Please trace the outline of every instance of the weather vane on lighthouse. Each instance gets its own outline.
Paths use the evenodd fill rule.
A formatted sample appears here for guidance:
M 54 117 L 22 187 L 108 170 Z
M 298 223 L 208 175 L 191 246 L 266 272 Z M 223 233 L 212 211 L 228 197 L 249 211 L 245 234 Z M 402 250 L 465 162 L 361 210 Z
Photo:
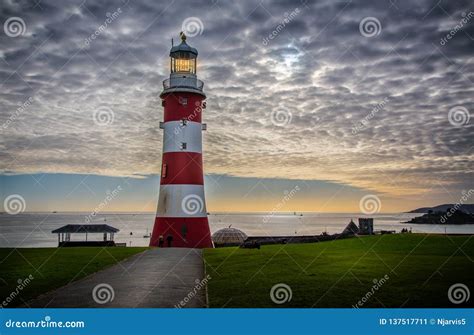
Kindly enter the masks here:
M 202 130 L 206 130 L 206 125 L 201 122 L 201 115 L 204 108 L 206 96 L 203 91 L 203 82 L 196 77 L 196 70 L 197 50 L 186 43 L 186 34 L 180 32 L 181 43 L 170 50 L 171 68 L 170 77 L 163 81 L 163 90 L 160 95 L 164 109 L 164 121 L 160 123 L 160 128 L 164 130 L 163 139 L 163 149 L 159 198 L 155 222 L 150 242 L 150 246 L 202 248 L 212 247 L 205 202 L 202 156 Z

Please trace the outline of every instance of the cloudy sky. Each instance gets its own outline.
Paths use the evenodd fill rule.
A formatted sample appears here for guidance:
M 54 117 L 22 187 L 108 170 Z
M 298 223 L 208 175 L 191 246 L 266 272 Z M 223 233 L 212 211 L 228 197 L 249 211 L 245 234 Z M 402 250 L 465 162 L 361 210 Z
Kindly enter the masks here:
M 86 210 L 92 206 L 84 198 L 99 199 L 116 184 L 128 185 L 130 191 L 109 210 L 152 210 L 156 205 L 161 155 L 162 131 L 157 127 L 163 116 L 159 95 L 163 81 L 169 74 L 169 47 L 182 29 L 188 32 L 188 43 L 199 50 L 198 75 L 204 82 L 208 99 L 204 119 L 208 126 L 204 136 L 204 159 L 209 210 L 271 210 L 286 192 L 299 185 L 302 191 L 284 210 L 359 211 L 359 199 L 371 193 L 381 199 L 381 211 L 397 211 L 419 206 L 459 201 L 464 191 L 474 188 L 473 158 L 474 64 L 474 7 L 472 1 L 220 1 L 61 1 L 5 1 L 0 5 L 0 132 L 0 182 L 2 198 L 14 193 L 22 194 L 31 210 L 53 209 Z M 97 116 L 106 115 L 105 125 Z

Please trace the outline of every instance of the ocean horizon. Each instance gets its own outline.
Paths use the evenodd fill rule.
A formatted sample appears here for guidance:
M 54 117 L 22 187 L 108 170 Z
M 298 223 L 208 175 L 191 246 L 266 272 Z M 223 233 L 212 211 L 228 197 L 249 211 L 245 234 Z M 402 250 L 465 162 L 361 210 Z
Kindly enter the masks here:
M 211 212 L 208 216 L 211 233 L 229 226 L 242 230 L 249 236 L 289 236 L 318 235 L 324 232 L 329 234 L 340 233 L 352 219 L 357 223 L 357 218 L 368 217 L 374 217 L 374 230 L 394 230 L 398 232 L 403 228 L 411 229 L 413 233 L 448 234 L 474 234 L 474 225 L 443 225 L 413 224 L 403 223 L 414 217 L 422 215 L 422 213 L 379 213 L 371 215 L 366 215 L 359 213 L 328 213 L 306 212 Z M 91 219 L 90 224 L 107 224 L 120 230 L 115 236 L 115 241 L 119 243 L 125 243 L 129 246 L 148 246 L 149 238 L 145 237 L 152 232 L 155 216 L 154 212 L 103 212 L 91 216 L 91 212 L 32 212 L 15 215 L 0 214 L 0 247 L 26 248 L 31 247 L 57 247 L 57 235 L 50 232 L 66 224 L 87 224 L 86 218 Z M 102 234 L 88 235 L 89 240 L 100 240 Z M 84 238 L 73 234 L 72 240 Z

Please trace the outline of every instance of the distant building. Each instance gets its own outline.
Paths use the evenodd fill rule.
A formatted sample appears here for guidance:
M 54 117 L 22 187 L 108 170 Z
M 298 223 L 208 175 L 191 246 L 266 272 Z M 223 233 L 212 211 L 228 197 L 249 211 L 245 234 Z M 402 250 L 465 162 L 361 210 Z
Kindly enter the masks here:
M 343 231 L 342 234 L 345 235 L 355 235 L 359 233 L 359 229 L 355 223 L 354 223 L 352 219 L 351 220 L 350 222 Z
M 359 234 L 362 235 L 370 235 L 374 234 L 373 223 L 373 218 L 359 218 Z

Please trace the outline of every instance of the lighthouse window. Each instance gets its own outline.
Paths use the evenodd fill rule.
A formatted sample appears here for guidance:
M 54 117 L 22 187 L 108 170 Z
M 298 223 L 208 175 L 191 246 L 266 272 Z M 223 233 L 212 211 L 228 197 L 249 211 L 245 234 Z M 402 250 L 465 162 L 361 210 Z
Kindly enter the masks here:
M 181 145 L 181 150 L 186 150 L 187 148 L 187 143 L 186 142 L 182 142 Z
M 181 126 L 183 127 L 187 125 L 187 120 L 186 119 L 182 119 L 181 122 Z
M 185 106 L 185 104 L 186 106 L 188 102 L 187 98 L 179 97 L 179 102 L 180 104 Z
M 186 72 L 194 74 L 196 73 L 196 59 L 182 58 L 171 58 L 171 71 L 172 73 L 177 72 Z
M 167 164 L 163 164 L 162 167 L 162 172 L 161 174 L 162 178 L 166 178 L 167 172 Z

